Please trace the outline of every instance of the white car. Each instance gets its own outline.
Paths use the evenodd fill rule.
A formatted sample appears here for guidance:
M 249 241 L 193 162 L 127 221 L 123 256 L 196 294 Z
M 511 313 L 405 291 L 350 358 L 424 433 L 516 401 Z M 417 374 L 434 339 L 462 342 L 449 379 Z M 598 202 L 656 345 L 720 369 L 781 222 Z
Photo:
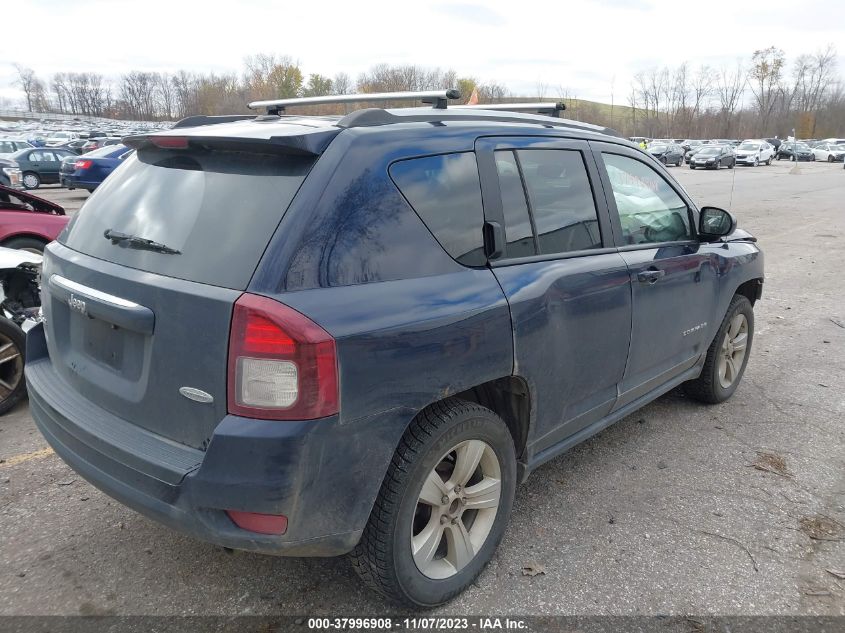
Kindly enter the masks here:
M 845 145 L 833 144 L 834 143 L 821 142 L 813 147 L 812 150 L 816 160 L 832 162 L 843 161 L 843 157 L 845 156 Z
M 756 166 L 762 163 L 770 165 L 775 155 L 775 147 L 766 141 L 758 139 L 750 139 L 742 142 L 736 149 L 736 165 L 751 165 Z
M 46 140 L 46 145 L 50 147 L 58 146 L 70 141 L 78 139 L 79 135 L 75 132 L 60 131 L 51 133 Z

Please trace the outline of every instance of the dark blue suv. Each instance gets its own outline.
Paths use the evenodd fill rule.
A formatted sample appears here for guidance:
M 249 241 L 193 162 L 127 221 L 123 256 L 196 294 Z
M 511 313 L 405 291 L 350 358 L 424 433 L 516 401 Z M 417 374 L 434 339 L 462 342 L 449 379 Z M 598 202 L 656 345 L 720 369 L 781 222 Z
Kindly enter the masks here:
M 326 556 L 347 554 L 366 583 L 394 600 L 419 607 L 440 604 L 464 590 L 490 559 L 505 529 L 517 485 L 542 464 L 675 387 L 704 402 L 718 403 L 733 395 L 746 366 L 753 336 L 753 304 L 762 295 L 763 257 L 754 240 L 723 209 L 697 207 L 657 161 L 607 129 L 540 115 L 444 106 L 439 98 L 434 108 L 364 109 L 342 117 L 290 117 L 277 106 L 261 117 L 194 118 L 169 131 L 125 140 L 136 151 L 100 186 L 45 255 L 43 277 L 44 322 L 29 333 L 26 367 L 32 414 L 51 446 L 77 472 L 117 500 L 168 526 L 222 546 L 281 555 Z

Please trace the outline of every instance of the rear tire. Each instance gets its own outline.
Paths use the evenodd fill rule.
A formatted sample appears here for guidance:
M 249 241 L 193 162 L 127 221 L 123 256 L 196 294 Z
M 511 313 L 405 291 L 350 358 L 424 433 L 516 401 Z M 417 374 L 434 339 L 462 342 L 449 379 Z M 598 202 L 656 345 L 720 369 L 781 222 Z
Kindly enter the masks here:
M 25 356 L 25 334 L 15 323 L 4 317 L 0 317 L 0 416 L 14 407 L 26 394 L 26 385 L 23 372 Z
M 734 295 L 723 320 L 707 352 L 703 369 L 699 377 L 683 384 L 683 389 L 687 395 L 702 402 L 713 404 L 724 402 L 732 396 L 742 379 L 750 354 L 753 339 L 754 325 L 753 308 L 748 298 L 742 295 Z M 729 354 L 731 360 L 727 361 Z
M 447 602 L 463 591 L 478 575 L 493 555 L 503 534 L 512 508 L 516 478 L 516 459 L 512 436 L 501 418 L 483 406 L 456 398 L 451 398 L 430 406 L 417 415 L 404 434 L 392 460 L 360 542 L 350 554 L 352 565 L 367 586 L 398 603 L 413 607 L 433 607 Z M 485 505 L 472 509 L 472 499 L 481 504 L 483 492 Z
M 834 162 L 834 158 L 833 155 L 828 155 L 827 161 L 831 163 Z
M 37 254 L 42 254 L 47 242 L 45 242 L 36 238 L 26 237 L 17 237 L 9 240 L 1 245 L 7 248 L 18 249 Z
M 27 190 L 31 190 L 36 189 L 40 186 L 41 180 L 38 174 L 34 172 L 25 172 L 22 176 L 22 183 Z
M 697 168 L 694 165 L 690 164 L 689 167 L 689 169 L 694 170 Z

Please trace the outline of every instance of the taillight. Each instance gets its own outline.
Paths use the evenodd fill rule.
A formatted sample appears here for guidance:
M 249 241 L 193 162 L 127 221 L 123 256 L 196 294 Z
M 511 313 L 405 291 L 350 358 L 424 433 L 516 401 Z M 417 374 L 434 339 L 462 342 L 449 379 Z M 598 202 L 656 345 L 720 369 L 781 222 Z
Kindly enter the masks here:
M 334 339 L 327 332 L 300 313 L 276 301 L 258 295 L 244 294 L 235 302 L 230 333 L 228 368 L 228 411 L 233 414 L 252 418 L 282 420 L 309 420 L 328 416 L 339 412 L 339 402 L 336 351 Z
M 92 164 L 93 164 L 91 160 L 77 160 L 73 166 L 77 169 L 86 169 L 90 168 Z

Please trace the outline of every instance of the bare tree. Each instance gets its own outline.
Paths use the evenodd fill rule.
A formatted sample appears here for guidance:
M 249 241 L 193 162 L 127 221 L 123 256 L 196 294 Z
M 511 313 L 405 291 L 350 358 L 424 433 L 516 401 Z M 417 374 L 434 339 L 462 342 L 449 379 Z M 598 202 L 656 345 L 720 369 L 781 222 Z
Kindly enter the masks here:
M 18 78 L 16 82 L 22 89 L 25 95 L 28 111 L 33 111 L 33 98 L 40 88 L 43 93 L 43 83 L 36 75 L 33 69 L 21 66 L 20 64 L 15 63 L 14 66 L 18 74 Z
M 720 69 L 715 82 L 720 105 L 720 117 L 722 121 L 723 135 L 728 136 L 730 132 L 733 117 L 739 106 L 745 82 L 745 73 L 741 61 L 738 61 L 735 69 L 731 70 L 724 66 Z
M 341 95 L 348 94 L 354 91 L 354 87 L 348 73 L 341 72 L 341 73 L 336 74 L 332 81 L 332 93 L 334 94 Z
M 766 133 L 771 116 L 783 93 L 783 87 L 781 83 L 783 71 L 785 64 L 785 56 L 782 50 L 773 46 L 766 49 L 755 51 L 752 57 L 752 65 L 748 72 L 748 84 L 756 103 L 759 116 L 760 131 Z

